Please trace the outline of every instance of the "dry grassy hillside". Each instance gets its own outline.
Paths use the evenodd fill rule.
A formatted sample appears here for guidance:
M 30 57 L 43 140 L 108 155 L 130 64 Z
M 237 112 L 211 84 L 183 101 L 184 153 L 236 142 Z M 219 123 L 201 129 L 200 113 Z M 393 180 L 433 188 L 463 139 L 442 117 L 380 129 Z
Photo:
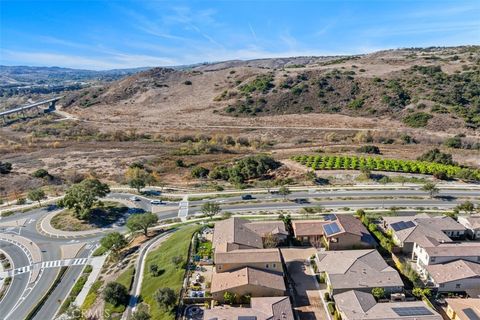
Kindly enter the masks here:
M 124 173 L 129 164 L 138 161 L 144 163 L 161 177 L 162 182 L 169 184 L 213 187 L 214 181 L 191 178 L 191 169 L 199 165 L 210 169 L 251 154 L 266 152 L 283 161 L 294 155 L 308 153 L 358 154 L 357 147 L 367 144 L 377 145 L 385 158 L 415 159 L 429 149 L 436 148 L 453 155 L 453 160 L 464 165 L 480 167 L 480 47 L 467 47 L 393 50 L 353 57 L 306 57 L 224 62 L 197 66 L 186 70 L 162 68 L 155 68 L 109 83 L 70 93 L 61 101 L 62 109 L 56 114 L 15 122 L 0 129 L 0 160 L 13 163 L 13 173 L 0 176 L 0 185 L 6 186 L 9 194 L 17 194 L 40 185 L 47 185 L 55 189 L 77 180 L 79 176 L 89 175 L 121 183 L 125 182 Z M 281 179 L 291 177 L 298 183 L 304 182 L 304 172 L 284 161 L 285 165 L 275 175 Z M 32 177 L 32 173 L 39 168 L 46 168 L 57 179 L 49 181 Z
M 295 123 L 305 127 L 321 122 L 323 127 L 337 127 L 346 125 L 351 128 L 390 127 L 390 120 L 397 127 L 426 127 L 427 129 L 466 133 L 480 126 L 479 110 L 480 80 L 480 47 L 460 47 L 458 48 L 384 51 L 362 56 L 318 58 L 265 59 L 244 62 L 236 61 L 200 66 L 187 71 L 159 68 L 140 73 L 104 87 L 91 88 L 68 96 L 63 105 L 79 117 L 105 126 L 123 124 L 147 130 L 153 130 L 168 127 L 197 127 L 229 125 L 290 126 Z M 344 116 L 348 116 L 348 120 L 343 122 Z

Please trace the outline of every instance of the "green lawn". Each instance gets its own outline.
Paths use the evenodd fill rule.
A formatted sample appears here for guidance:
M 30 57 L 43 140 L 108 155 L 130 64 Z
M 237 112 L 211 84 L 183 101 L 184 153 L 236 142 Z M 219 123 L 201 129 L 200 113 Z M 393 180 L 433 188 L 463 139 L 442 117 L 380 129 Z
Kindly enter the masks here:
M 132 266 L 119 275 L 115 282 L 117 282 L 123 285 L 128 289 L 129 291 L 132 284 L 134 273 L 134 267 Z M 121 305 L 115 306 L 111 304 L 106 302 L 104 310 L 105 310 L 104 314 L 108 314 L 123 313 L 126 307 L 126 303 L 125 305 Z
M 182 285 L 185 270 L 181 268 L 177 269 L 171 260 L 175 256 L 182 256 L 186 262 L 190 241 L 192 236 L 195 231 L 199 230 L 199 226 L 187 226 L 175 232 L 155 250 L 148 254 L 146 261 L 145 273 L 143 276 L 143 280 L 141 294 L 143 301 L 149 304 L 151 308 L 152 319 L 165 320 L 169 320 L 174 319 L 174 314 L 169 310 L 165 310 L 159 307 L 155 301 L 154 296 L 155 291 L 159 288 L 168 287 L 179 293 Z M 150 264 L 157 264 L 162 273 L 157 277 L 150 276 Z

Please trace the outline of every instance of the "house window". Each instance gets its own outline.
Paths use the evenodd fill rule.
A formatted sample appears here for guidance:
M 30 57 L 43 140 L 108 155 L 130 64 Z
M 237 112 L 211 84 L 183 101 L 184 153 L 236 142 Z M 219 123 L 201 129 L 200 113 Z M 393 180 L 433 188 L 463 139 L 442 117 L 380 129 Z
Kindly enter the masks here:
M 274 264 L 276 263 L 272 264 L 272 268 L 276 268 L 276 264 Z
M 266 266 L 267 270 L 269 267 L 269 265 L 267 263 Z
M 438 286 L 441 288 L 444 288 L 445 286 L 446 285 L 442 283 Z
M 432 262 L 435 262 L 437 260 L 435 259 L 437 258 L 434 257 L 430 258 L 431 263 Z
M 217 265 L 218 269 L 221 270 L 222 270 L 222 265 Z
M 461 286 L 461 284 L 459 283 L 458 284 L 457 282 L 456 287 L 458 290 Z

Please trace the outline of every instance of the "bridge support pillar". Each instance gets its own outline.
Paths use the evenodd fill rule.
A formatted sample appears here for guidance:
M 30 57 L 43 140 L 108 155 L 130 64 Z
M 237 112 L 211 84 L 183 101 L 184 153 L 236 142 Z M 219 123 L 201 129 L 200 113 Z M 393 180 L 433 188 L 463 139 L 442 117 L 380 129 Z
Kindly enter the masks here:
M 48 110 L 49 112 L 57 110 L 56 109 L 56 101 L 51 101 L 53 102 L 50 102 Z

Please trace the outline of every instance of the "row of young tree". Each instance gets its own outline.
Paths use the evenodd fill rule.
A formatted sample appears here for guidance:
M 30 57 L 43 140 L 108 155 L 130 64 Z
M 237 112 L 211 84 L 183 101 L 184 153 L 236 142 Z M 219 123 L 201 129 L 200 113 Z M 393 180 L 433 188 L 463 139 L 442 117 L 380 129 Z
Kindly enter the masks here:
M 378 157 L 346 156 L 337 155 L 296 155 L 291 159 L 315 170 L 371 170 L 396 172 L 413 173 L 430 174 L 441 179 L 447 179 L 456 178 L 466 180 L 480 181 L 480 169 L 474 169 L 466 168 L 456 165 L 449 165 L 433 162 L 413 160 L 386 159 Z

